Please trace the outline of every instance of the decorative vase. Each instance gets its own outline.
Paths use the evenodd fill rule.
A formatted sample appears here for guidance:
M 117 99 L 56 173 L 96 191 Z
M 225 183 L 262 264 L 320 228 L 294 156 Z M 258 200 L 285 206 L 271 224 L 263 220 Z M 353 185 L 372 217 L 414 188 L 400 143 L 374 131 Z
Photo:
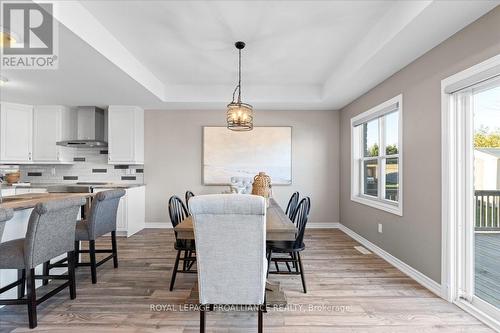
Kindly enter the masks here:
M 254 180 L 252 188 L 252 194 L 262 196 L 268 201 L 269 198 L 272 197 L 272 184 L 270 176 L 266 175 L 265 172 L 259 172 L 259 174 L 254 177 Z

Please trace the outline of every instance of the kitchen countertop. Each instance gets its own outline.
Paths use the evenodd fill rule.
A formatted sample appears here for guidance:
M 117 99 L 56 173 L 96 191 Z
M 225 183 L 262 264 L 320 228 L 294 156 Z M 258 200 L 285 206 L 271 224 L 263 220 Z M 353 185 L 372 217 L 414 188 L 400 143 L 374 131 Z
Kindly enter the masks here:
M 86 198 L 96 195 L 92 193 L 28 193 L 24 194 L 9 196 L 3 198 L 3 202 L 0 204 L 0 208 L 10 208 L 15 210 L 15 211 L 33 208 L 39 203 L 47 202 L 55 200 L 59 200 L 69 198 L 75 198 L 79 197 Z
M 18 184 L 9 184 L 3 183 L 5 184 L 0 184 L 0 189 L 4 189 L 27 188 L 47 188 L 53 186 L 61 186 L 59 185 L 68 186 L 89 186 L 84 184 L 68 183 L 32 183 L 28 185 L 22 184 L 16 185 Z M 97 185 L 92 185 L 93 188 L 126 188 L 124 189 L 144 186 L 147 184 L 119 183 L 109 183 L 105 184 Z

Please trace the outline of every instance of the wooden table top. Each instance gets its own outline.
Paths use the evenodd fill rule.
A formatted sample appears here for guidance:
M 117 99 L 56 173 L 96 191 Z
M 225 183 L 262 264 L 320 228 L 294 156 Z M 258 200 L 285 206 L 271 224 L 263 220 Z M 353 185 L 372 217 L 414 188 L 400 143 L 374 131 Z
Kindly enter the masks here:
M 275 200 L 271 198 L 270 201 L 270 205 L 267 210 L 266 219 L 266 239 L 280 241 L 278 240 L 291 241 L 295 240 L 296 229 L 295 226 L 284 212 L 282 208 L 277 204 Z M 174 229 L 177 233 L 177 239 L 195 239 L 194 234 L 192 218 L 189 216 L 176 226 Z
M 24 194 L 16 195 L 11 196 L 3 197 L 3 201 L 0 205 L 0 208 L 10 208 L 16 210 L 14 211 L 33 208 L 39 203 L 47 202 L 55 200 L 59 200 L 69 198 L 74 198 L 78 197 L 87 198 L 91 197 L 95 195 L 95 193 L 28 193 Z

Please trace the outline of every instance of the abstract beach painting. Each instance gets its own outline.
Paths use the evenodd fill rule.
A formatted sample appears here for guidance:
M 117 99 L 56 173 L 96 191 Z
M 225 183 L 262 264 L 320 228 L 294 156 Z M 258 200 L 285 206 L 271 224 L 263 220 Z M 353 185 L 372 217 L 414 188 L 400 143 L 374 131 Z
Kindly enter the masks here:
M 224 127 L 203 127 L 203 177 L 205 185 L 223 185 L 230 184 L 231 177 L 245 177 L 252 178 L 262 171 L 269 175 L 274 185 L 287 185 L 292 183 L 292 127 L 254 127 L 253 131 L 243 132 L 232 131 Z

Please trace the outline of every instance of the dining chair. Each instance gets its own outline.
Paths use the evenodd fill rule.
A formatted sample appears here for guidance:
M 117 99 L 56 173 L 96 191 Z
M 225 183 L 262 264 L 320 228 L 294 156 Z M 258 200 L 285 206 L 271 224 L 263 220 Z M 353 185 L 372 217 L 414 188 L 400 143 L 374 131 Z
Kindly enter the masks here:
M 196 255 L 195 257 L 196 249 L 194 240 L 177 239 L 177 233 L 174 229 L 175 242 L 174 247 L 177 252 L 173 270 L 172 273 L 169 291 L 173 290 L 177 273 L 197 273 L 196 271 L 191 269 L 196 261 Z M 186 218 L 191 215 L 182 201 L 178 196 L 172 196 L 169 200 L 168 207 L 170 219 L 173 227 L 174 228 Z M 178 269 L 180 261 L 183 261 L 183 266 L 182 271 Z
M 120 198 L 124 196 L 126 192 L 122 189 L 99 191 L 92 200 L 90 212 L 88 218 L 77 222 L 74 243 L 74 250 L 76 267 L 84 266 L 90 267 L 92 284 L 97 284 L 97 268 L 109 260 L 113 258 L 114 268 L 118 268 L 118 259 L 116 239 L 116 217 Z M 95 249 L 95 241 L 97 238 L 110 233 L 111 237 L 111 249 Z M 48 275 L 50 269 L 57 267 L 66 267 L 65 258 L 54 263 L 46 262 L 43 266 L 44 274 Z M 80 262 L 79 257 L 81 253 L 88 253 L 90 262 Z M 80 241 L 87 241 L 89 245 L 89 250 L 84 250 L 80 249 Z M 96 257 L 96 253 L 109 253 L 108 256 L 97 262 Z M 48 280 L 44 280 L 42 284 L 47 284 Z
M 301 277 L 304 294 L 307 292 L 302 262 L 300 254 L 305 248 L 303 241 L 306 226 L 311 205 L 310 198 L 306 197 L 301 200 L 297 207 L 294 218 L 297 228 L 296 239 L 293 241 L 271 241 L 267 242 L 268 274 L 285 274 L 300 275 Z M 280 271 L 276 265 L 280 262 L 286 262 L 289 271 Z M 270 271 L 270 265 L 271 261 L 275 263 L 277 270 L 275 271 Z M 273 254 L 278 254 L 276 253 L 289 255 L 291 257 L 273 257 Z M 290 262 L 294 264 L 295 271 L 291 271 L 289 267 Z
M 25 238 L 0 243 L 0 269 L 15 269 L 21 272 L 21 277 L 16 281 L 0 289 L 0 294 L 18 286 L 18 299 L 0 299 L 0 305 L 27 304 L 28 309 L 29 327 L 33 328 L 37 326 L 37 305 L 65 289 L 69 289 L 71 299 L 76 299 L 74 249 L 75 227 L 79 209 L 87 201 L 83 198 L 69 198 L 67 199 L 37 204 L 32 211 L 28 223 L 28 227 Z M 67 254 L 68 266 L 68 273 L 64 275 L 35 275 L 35 267 L 51 259 L 64 254 Z M 38 299 L 36 293 L 35 279 L 67 280 Z M 24 297 L 24 287 L 27 283 L 27 298 Z
M 191 198 L 195 196 L 195 194 L 191 191 L 189 190 L 185 192 L 185 204 L 188 211 L 189 211 L 189 201 Z
M 258 332 L 262 332 L 263 326 L 262 314 L 265 310 L 265 292 L 267 264 L 266 255 L 266 203 L 264 198 L 260 196 L 241 194 L 217 194 L 197 196 L 191 200 L 191 210 L 197 251 L 198 283 L 200 310 L 200 332 L 205 332 L 205 309 L 213 309 L 214 305 L 236 304 L 242 306 L 258 307 Z
M 294 192 L 290 198 L 288 203 L 287 206 L 285 213 L 293 222 L 294 219 L 294 214 L 297 208 L 297 207 L 299 200 L 299 192 Z

